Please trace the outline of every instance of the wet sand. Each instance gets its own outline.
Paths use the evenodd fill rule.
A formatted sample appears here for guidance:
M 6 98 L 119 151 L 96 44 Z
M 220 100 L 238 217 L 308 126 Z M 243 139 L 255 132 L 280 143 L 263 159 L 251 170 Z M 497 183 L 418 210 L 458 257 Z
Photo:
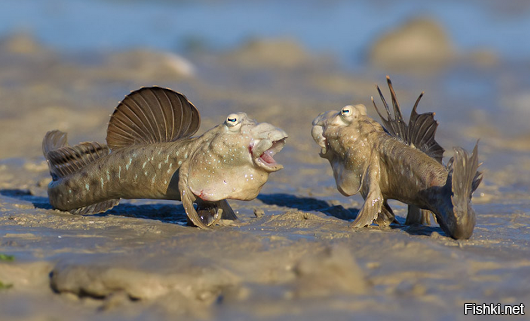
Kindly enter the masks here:
M 452 146 L 460 145 L 469 150 L 480 137 L 479 155 L 486 178 L 473 197 L 478 222 L 471 240 L 456 241 L 446 237 L 439 227 L 375 226 L 354 231 L 348 228 L 363 202 L 359 195 L 347 199 L 337 192 L 329 164 L 318 156 L 319 148 L 310 137 L 311 120 L 321 112 L 353 103 L 364 103 L 375 118 L 369 97 L 376 94 L 374 84 L 384 85 L 386 73 L 375 68 L 360 72 L 344 71 L 331 58 L 312 55 L 286 40 L 252 44 L 218 56 L 196 55 L 189 63 L 169 54 L 137 50 L 112 54 L 81 55 L 57 53 L 18 35 L 0 44 L 0 253 L 14 255 L 14 261 L 0 261 L 0 282 L 11 287 L 0 289 L 0 320 L 171 320 L 175 319 L 258 320 L 386 319 L 407 320 L 474 319 L 464 315 L 464 303 L 530 304 L 530 222 L 528 132 L 513 130 L 519 112 L 502 103 L 528 90 L 523 80 L 515 96 L 512 88 L 499 82 L 491 87 L 497 100 L 491 107 L 487 102 L 492 93 L 477 101 L 470 81 L 464 86 L 447 85 L 456 79 L 476 79 L 477 86 L 492 86 L 484 79 L 502 72 L 509 83 L 523 79 L 517 67 L 509 64 L 480 65 L 466 63 L 466 58 L 452 63 L 441 75 L 429 70 L 429 75 L 391 74 L 405 114 L 421 91 L 427 91 L 419 110 L 435 112 L 440 123 L 437 138 L 450 157 Z M 199 134 L 221 122 L 230 112 L 243 111 L 261 122 L 269 122 L 288 131 L 287 146 L 275 158 L 286 167 L 271 176 L 258 198 L 250 202 L 230 201 L 240 221 L 223 223 L 209 232 L 185 226 L 186 218 L 180 202 L 145 200 L 124 201 L 107 213 L 89 216 L 77 216 L 51 209 L 45 190 L 51 178 L 39 147 L 46 130 L 58 129 L 68 132 L 70 144 L 85 141 L 103 142 L 109 115 L 126 93 L 139 87 L 157 84 L 183 92 L 200 110 L 203 122 Z M 407 208 L 398 202 L 391 202 L 400 222 L 404 223 Z M 477 316 L 481 320 L 498 318 Z M 260 62 L 248 63 L 257 56 Z

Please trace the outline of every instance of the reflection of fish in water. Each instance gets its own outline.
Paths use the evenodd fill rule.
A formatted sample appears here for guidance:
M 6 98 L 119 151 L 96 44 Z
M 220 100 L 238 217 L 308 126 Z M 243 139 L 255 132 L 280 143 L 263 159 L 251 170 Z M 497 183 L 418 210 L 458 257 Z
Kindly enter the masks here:
M 107 145 L 87 141 L 75 146 L 68 146 L 65 133 L 56 130 L 47 133 L 43 141 L 43 153 L 48 162 L 53 179 L 48 188 L 50 202 L 54 208 L 77 214 L 93 214 L 105 211 L 118 204 L 120 198 L 133 199 L 141 198 L 181 200 L 189 219 L 197 226 L 204 228 L 217 222 L 221 217 L 235 219 L 235 215 L 225 199 L 253 200 L 267 180 L 269 173 L 284 168 L 274 160 L 273 156 L 283 148 L 287 136 L 285 132 L 267 123 L 258 124 L 244 113 L 229 114 L 225 122 L 197 137 L 191 137 L 200 127 L 200 117 L 196 108 L 182 94 L 159 87 L 150 87 L 131 92 L 116 108 L 109 122 L 107 133 Z M 197 202 L 197 209 L 192 205 Z
M 389 78 L 387 79 L 391 93 L 394 112 L 394 119 L 379 87 L 377 87 L 388 116 L 385 120 L 373 102 L 374 106 L 382 119 L 385 128 L 368 116 L 364 105 L 346 106 L 340 112 L 332 111 L 323 113 L 313 120 L 312 134 L 314 139 L 322 148 L 320 156 L 329 160 L 333 170 L 338 190 L 344 195 L 349 196 L 360 192 L 365 202 L 352 227 L 363 227 L 371 224 L 374 220 L 380 225 L 388 225 L 396 219 L 387 202 L 388 199 L 396 199 L 410 205 L 406 224 L 415 224 L 428 221 L 429 213 L 420 209 L 432 211 L 441 227 L 448 235 L 456 239 L 470 238 L 476 222 L 475 214 L 470 204 L 472 195 L 482 180 L 482 174 L 477 171 L 479 165 L 476 145 L 470 157 L 462 148 L 454 148 L 455 154 L 446 167 L 441 164 L 444 150 L 433 138 L 438 125 L 432 113 L 416 114 L 416 108 L 423 94 L 419 97 L 412 111 L 408 126 L 404 121 L 396 96 Z

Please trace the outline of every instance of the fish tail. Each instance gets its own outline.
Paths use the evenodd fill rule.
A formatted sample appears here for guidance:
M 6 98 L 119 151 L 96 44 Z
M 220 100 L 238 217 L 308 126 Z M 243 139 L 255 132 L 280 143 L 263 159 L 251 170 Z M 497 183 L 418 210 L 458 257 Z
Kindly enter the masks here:
M 47 161 L 53 181 L 50 185 L 48 191 L 50 202 L 55 209 L 66 210 L 73 214 L 93 214 L 103 212 L 111 208 L 119 203 L 119 199 L 104 200 L 93 204 L 86 204 L 86 195 L 82 193 L 71 194 L 71 190 L 67 192 L 68 188 L 63 185 L 61 179 L 78 172 L 83 168 L 97 159 L 110 154 L 109 148 L 105 145 L 94 142 L 86 142 L 73 146 L 69 146 L 67 142 L 67 134 L 57 130 L 46 133 L 42 145 L 43 154 Z
M 444 218 L 446 222 L 440 222 L 442 227 L 449 235 L 455 239 L 467 239 L 471 237 L 476 223 L 476 215 L 471 205 L 472 193 L 476 190 L 483 178 L 482 173 L 477 171 L 480 165 L 478 161 L 478 141 L 470 157 L 463 148 L 454 148 L 454 156 L 450 161 L 448 165 L 449 172 L 446 187 L 451 189 L 451 198 L 452 212 Z

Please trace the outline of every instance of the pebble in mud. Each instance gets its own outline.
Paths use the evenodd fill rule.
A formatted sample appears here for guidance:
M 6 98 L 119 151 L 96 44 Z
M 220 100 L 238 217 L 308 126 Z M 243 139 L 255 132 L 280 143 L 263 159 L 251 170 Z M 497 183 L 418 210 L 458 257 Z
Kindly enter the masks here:
M 336 245 L 327 248 L 315 254 L 311 253 L 305 256 L 299 261 L 294 270 L 297 277 L 295 284 L 294 296 L 299 297 L 320 297 L 340 292 L 354 294 L 363 294 L 369 292 L 370 288 L 363 271 L 358 264 L 348 248 L 340 245 Z
M 265 213 L 264 210 L 257 208 L 255 208 L 254 211 L 254 215 L 258 218 L 262 217 L 262 215 L 263 217 Z

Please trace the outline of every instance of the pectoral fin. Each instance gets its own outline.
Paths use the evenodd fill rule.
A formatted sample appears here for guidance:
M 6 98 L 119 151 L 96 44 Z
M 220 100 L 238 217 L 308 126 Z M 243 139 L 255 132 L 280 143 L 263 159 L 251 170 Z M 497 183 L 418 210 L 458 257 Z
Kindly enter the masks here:
M 374 220 L 378 218 L 379 213 L 381 213 L 383 205 L 384 200 L 382 194 L 378 191 L 371 191 L 368 195 L 363 206 L 360 211 L 356 219 L 352 223 L 349 227 L 355 228 L 359 228 L 371 225 Z
M 200 219 L 198 214 L 193 205 L 193 201 L 191 197 L 192 193 L 188 190 L 186 191 L 182 191 L 181 194 L 181 199 L 182 203 L 187 215 L 188 219 L 196 226 L 203 229 L 207 229 L 209 227 L 203 223 Z
M 354 228 L 364 227 L 371 225 L 373 221 L 377 219 L 385 206 L 386 202 L 381 192 L 379 185 L 380 175 L 380 171 L 379 167 L 370 166 L 366 171 L 366 180 L 363 184 L 363 195 L 365 202 L 357 217 L 350 226 Z M 389 210 L 390 207 L 387 205 Z
M 194 225 L 200 228 L 205 229 L 209 228 L 200 219 L 198 214 L 193 205 L 193 203 L 196 199 L 195 195 L 191 191 L 188 186 L 188 175 L 186 174 L 188 169 L 188 164 L 183 164 L 179 171 L 178 188 L 180 192 L 180 197 L 184 208 L 188 218 Z

